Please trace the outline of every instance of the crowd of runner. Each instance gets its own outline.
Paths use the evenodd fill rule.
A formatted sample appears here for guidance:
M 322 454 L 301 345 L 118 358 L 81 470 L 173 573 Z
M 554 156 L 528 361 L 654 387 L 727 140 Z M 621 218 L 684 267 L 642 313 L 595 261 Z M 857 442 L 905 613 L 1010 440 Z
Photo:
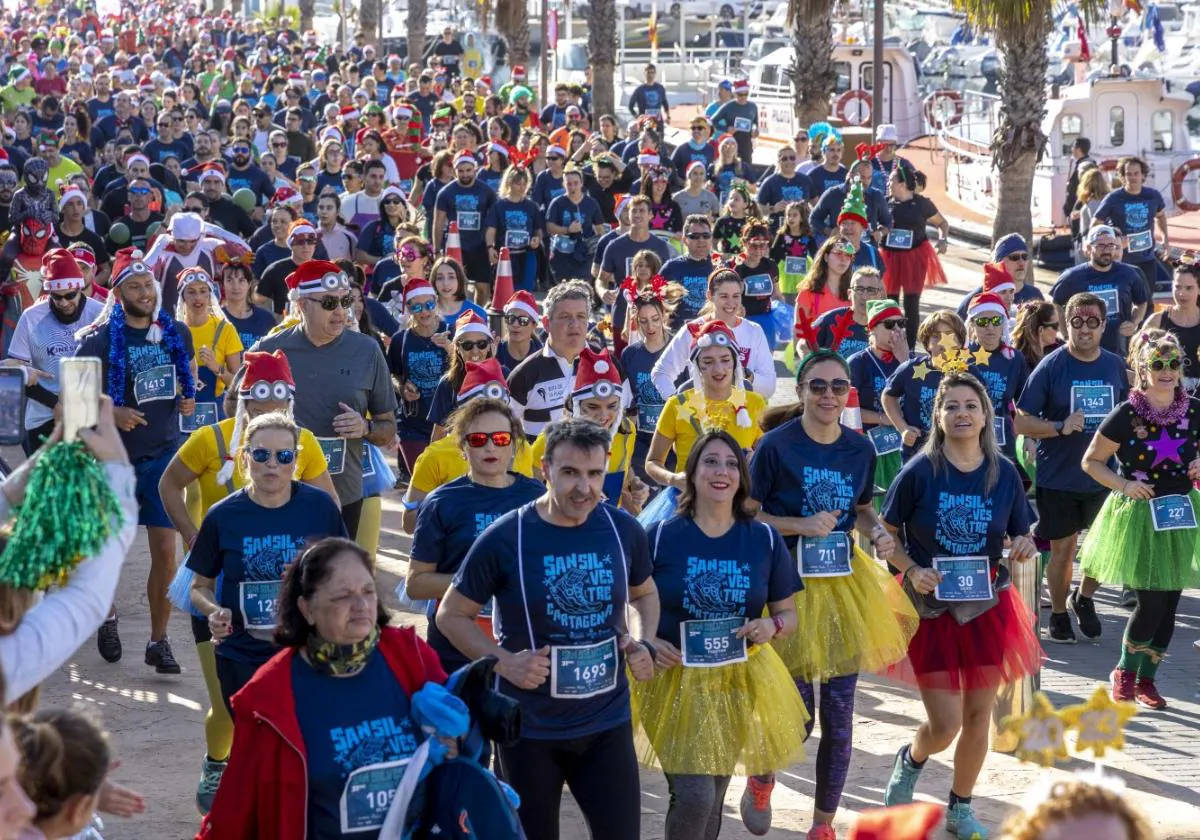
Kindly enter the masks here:
M 209 699 L 196 799 L 203 838 L 389 837 L 393 791 L 414 755 L 467 753 L 440 687 L 452 673 L 493 656 L 499 691 L 521 709 L 520 737 L 491 736 L 471 756 L 502 779 L 530 840 L 557 839 L 564 783 L 596 840 L 630 840 L 641 833 L 639 766 L 662 770 L 670 791 L 665 837 L 716 839 L 731 776 L 747 776 L 740 817 L 755 836 L 769 832 L 775 773 L 799 762 L 819 721 L 811 839 L 829 840 L 851 768 L 858 675 L 884 674 L 918 690 L 928 717 L 896 756 L 883 798 L 889 807 L 911 803 L 924 764 L 958 738 L 944 822 L 959 837 L 989 836 L 972 805 L 998 690 L 1039 671 L 1042 645 L 1100 636 L 1093 596 L 1100 584 L 1126 587 L 1133 608 L 1112 678 L 1112 698 L 1165 709 L 1154 676 L 1170 645 L 1181 590 L 1196 585 L 1200 404 L 1190 396 L 1200 345 L 1197 268 L 1176 270 L 1173 304 L 1145 324 L 1151 295 L 1126 232 L 1093 222 L 1082 255 L 1044 299 L 1020 235 L 1000 238 L 962 307 L 921 315 L 921 292 L 943 283 L 948 227 L 887 124 L 849 154 L 839 130 L 825 122 L 800 131 L 765 170 L 753 161 L 759 121 L 746 79 L 730 79 L 677 145 L 668 142 L 671 105 L 652 64 L 627 105 L 633 120 L 593 112 L 589 85 L 552 84 L 552 101 L 540 103 L 521 66 L 493 65 L 449 28 L 422 62 L 379 53 L 362 33 L 346 51 L 292 30 L 167 2 L 101 15 L 88 0 L 0 11 L 4 71 L 0 202 L 3 363 L 26 371 L 25 454 L 57 435 L 58 362 L 71 355 L 100 358 L 104 398 L 100 429 L 84 435 L 126 508 L 127 526 L 0 642 L 10 701 L 32 690 L 94 632 L 103 659 L 117 663 L 131 634 L 158 675 L 182 673 L 168 627 L 173 608 L 187 612 Z M 107 780 L 108 748 L 98 724 L 73 711 L 10 717 L 1 745 L 0 837 L 74 837 L 101 811 L 131 816 L 144 806 L 139 795 Z M 406 581 L 394 595 L 375 584 L 382 495 L 396 490 L 412 540 Z M 135 524 L 147 527 L 149 628 L 129 627 L 110 605 Z M 1145 822 L 1116 795 L 1066 786 L 1054 794 L 1149 838 Z M 1036 610 L 1012 587 L 1011 567 L 1045 562 L 1051 617 L 1040 640 Z M 1005 836 L 1024 837 L 1075 810 L 1015 817 Z M 389 624 L 387 605 L 426 614 L 426 635 Z M 4 484 L 4 504 L 18 505 L 28 467 Z

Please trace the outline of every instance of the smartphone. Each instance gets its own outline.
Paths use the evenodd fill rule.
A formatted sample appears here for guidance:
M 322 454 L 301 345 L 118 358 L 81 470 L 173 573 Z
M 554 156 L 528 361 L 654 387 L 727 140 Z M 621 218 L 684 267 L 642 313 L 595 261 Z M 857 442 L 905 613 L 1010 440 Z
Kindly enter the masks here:
M 72 357 L 62 359 L 59 366 L 60 400 L 62 407 L 63 439 L 68 442 L 76 440 L 79 429 L 94 427 L 98 422 L 102 371 L 101 360 L 96 357 Z
M 22 369 L 14 367 L 2 367 L 0 371 L 0 445 L 12 446 L 21 444 L 24 439 L 25 392 L 24 379 L 25 375 Z

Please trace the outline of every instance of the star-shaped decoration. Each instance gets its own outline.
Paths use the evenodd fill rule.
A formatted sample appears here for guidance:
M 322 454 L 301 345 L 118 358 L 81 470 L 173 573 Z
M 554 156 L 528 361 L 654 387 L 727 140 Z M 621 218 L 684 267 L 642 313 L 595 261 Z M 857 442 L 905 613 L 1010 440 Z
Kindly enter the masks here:
M 1134 479 L 1140 482 L 1149 482 L 1149 475 L 1145 471 L 1141 470 L 1137 470 L 1132 473 Z
M 913 367 L 913 379 L 922 380 L 932 372 L 925 361 L 923 361 Z
M 1186 439 L 1171 439 L 1168 435 L 1166 428 L 1160 430 L 1158 439 L 1153 441 L 1147 441 L 1146 445 L 1155 451 L 1155 460 L 1150 464 L 1152 468 L 1163 462 L 1173 461 L 1181 464 L 1180 450 L 1185 443 Z
M 1065 725 L 1043 691 L 1033 694 L 1033 708 L 1028 714 L 1006 717 L 1001 723 L 1001 729 L 1016 734 L 1019 742 L 1014 754 L 1021 760 L 1049 767 L 1068 756 L 1065 740 Z
M 980 346 L 977 350 L 972 353 L 975 364 L 982 366 L 986 366 L 990 360 L 991 353 Z
M 1136 704 L 1129 702 L 1114 702 L 1106 686 L 1098 685 L 1087 703 L 1065 707 L 1058 713 L 1068 728 L 1076 732 L 1075 749 L 1079 751 L 1091 749 L 1096 759 L 1102 758 L 1108 748 L 1123 750 L 1124 742 L 1123 730 L 1126 723 L 1136 712 Z

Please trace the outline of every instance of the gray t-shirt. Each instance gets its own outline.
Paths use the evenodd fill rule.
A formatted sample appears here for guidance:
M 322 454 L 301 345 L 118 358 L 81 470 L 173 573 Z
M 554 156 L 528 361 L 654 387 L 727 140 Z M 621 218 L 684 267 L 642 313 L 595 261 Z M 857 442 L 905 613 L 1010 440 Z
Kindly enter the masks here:
M 299 325 L 263 338 L 253 349 L 268 352 L 282 350 L 288 359 L 296 385 L 294 416 L 298 425 L 311 431 L 325 450 L 333 482 L 343 506 L 363 498 L 362 465 L 364 440 L 343 440 L 333 431 L 333 418 L 344 411 L 338 403 L 344 403 L 365 416 L 396 412 L 397 401 L 383 352 L 374 339 L 348 330 L 330 344 L 316 348 L 305 335 Z
M 695 197 L 691 196 L 686 190 L 681 190 L 675 193 L 672 197 L 679 206 L 684 218 L 694 214 L 706 215 L 714 219 L 720 215 L 720 205 L 716 195 L 707 189 L 702 189 L 699 195 Z

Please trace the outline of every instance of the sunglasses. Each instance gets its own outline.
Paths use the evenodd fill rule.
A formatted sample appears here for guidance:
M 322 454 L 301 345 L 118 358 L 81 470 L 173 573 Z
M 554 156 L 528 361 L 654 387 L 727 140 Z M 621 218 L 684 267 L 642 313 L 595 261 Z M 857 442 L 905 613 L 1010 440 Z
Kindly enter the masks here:
M 820 378 L 815 378 L 809 380 L 805 383 L 809 391 L 815 396 L 823 396 L 827 391 L 831 389 L 834 396 L 843 396 L 848 394 L 851 384 L 849 380 L 841 378 L 835 379 L 831 381 Z
M 907 320 L 903 318 L 898 319 L 887 319 L 882 322 L 882 326 L 887 330 L 901 330 L 906 329 L 907 324 Z
M 315 246 L 317 243 L 317 237 L 310 235 L 300 235 L 292 238 L 291 243 L 292 246 Z
M 286 148 L 288 144 L 285 140 L 284 142 L 272 142 L 271 145 L 274 148 Z
M 1028 253 L 1009 254 L 1005 259 L 1012 261 L 1029 261 L 1030 258 Z
M 255 463 L 261 464 L 265 464 L 274 456 L 276 463 L 282 466 L 290 465 L 294 462 L 296 455 L 296 450 L 288 448 L 277 450 L 272 450 L 265 448 L 255 448 L 250 451 L 250 456 Z
M 972 323 L 979 328 L 996 327 L 1000 327 L 1004 321 L 1003 317 L 998 315 L 991 316 L 982 316 L 972 319 Z
M 1149 368 L 1153 371 L 1161 371 L 1168 369 L 1175 371 L 1179 370 L 1182 366 L 1182 361 L 1178 358 L 1174 358 L 1169 360 L 1156 359 L 1149 362 Z
M 148 195 L 151 193 L 151 189 L 147 187 L 129 187 L 127 191 L 129 195 Z
M 839 241 L 832 246 L 831 253 L 841 254 L 847 256 L 852 257 L 856 254 L 856 249 L 854 245 L 847 241 Z
M 236 155 L 249 155 L 250 151 L 249 147 L 235 147 L 230 149 L 231 154 Z
M 712 236 L 711 232 L 694 232 L 686 234 L 686 239 L 694 241 L 701 241 L 710 240 Z
M 341 297 L 324 297 L 319 300 L 319 305 L 323 310 L 332 312 L 339 308 L 346 309 L 350 309 L 354 301 L 353 296 L 348 294 Z
M 1102 322 L 1100 318 L 1093 316 L 1085 318 L 1081 316 L 1075 316 L 1069 320 L 1070 326 L 1075 329 L 1079 329 L 1085 326 L 1089 329 L 1096 329 L 1100 327 Z
M 1059 328 L 1059 324 L 1056 320 L 1055 322 L 1051 322 L 1042 324 L 1041 328 L 1045 329 L 1047 328 L 1056 330 Z
M 72 302 L 79 296 L 80 292 L 78 291 L 72 291 L 64 293 L 50 293 L 51 300 L 62 302 Z
M 478 432 L 476 433 L 469 433 L 465 436 L 465 440 L 469 447 L 475 449 L 483 448 L 490 441 L 497 447 L 506 447 L 512 444 L 512 436 L 511 432 L 498 432 L 488 433 Z
M 505 316 L 505 322 L 511 326 L 521 327 L 525 327 L 529 326 L 533 323 L 533 319 L 528 316 L 514 313 L 511 313 Z
M 424 303 L 410 303 L 407 308 L 411 313 L 418 314 L 428 311 L 433 311 L 437 306 L 436 300 L 431 300 Z
M 396 197 L 390 197 L 381 201 L 381 205 L 387 205 L 391 204 L 398 205 L 402 203 L 400 199 Z
M 778 161 L 781 162 L 793 162 L 797 160 L 796 156 L 792 155 L 779 156 Z
M 310 176 L 298 176 L 297 180 L 303 183 L 306 182 L 314 182 L 318 179 L 314 176 L 308 175 Z
M 477 341 L 471 341 L 469 340 L 458 342 L 457 343 L 458 348 L 463 351 L 484 350 L 488 348 L 490 344 L 490 341 L 486 339 L 481 339 Z

